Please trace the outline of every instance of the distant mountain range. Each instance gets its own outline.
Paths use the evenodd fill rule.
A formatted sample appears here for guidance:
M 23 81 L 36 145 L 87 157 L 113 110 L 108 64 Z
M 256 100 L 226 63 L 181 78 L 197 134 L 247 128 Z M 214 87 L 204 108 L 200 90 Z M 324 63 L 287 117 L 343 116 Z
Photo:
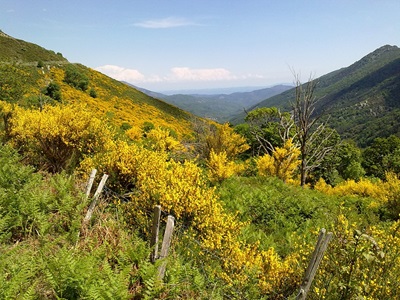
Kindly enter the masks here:
M 329 117 L 329 125 L 337 130 L 343 138 L 352 138 L 361 146 L 366 146 L 377 137 L 386 137 L 392 134 L 400 136 L 400 49 L 396 46 L 385 45 L 374 51 L 348 67 L 337 70 L 316 79 L 318 84 L 314 94 L 319 100 L 316 107 L 315 116 Z M 290 110 L 290 103 L 294 100 L 295 89 L 293 88 L 273 97 L 267 99 L 255 105 L 251 109 L 259 107 L 279 107 L 285 110 Z M 245 113 L 241 113 L 230 120 L 235 124 L 244 122 Z
M 222 123 L 228 121 L 234 116 L 241 113 L 263 100 L 281 93 L 293 87 L 289 85 L 278 85 L 268 88 L 259 89 L 247 92 L 238 92 L 227 94 L 181 94 L 167 95 L 160 93 L 150 91 L 142 88 L 136 87 L 135 88 L 152 97 L 161 99 L 182 109 L 198 116 L 214 120 Z

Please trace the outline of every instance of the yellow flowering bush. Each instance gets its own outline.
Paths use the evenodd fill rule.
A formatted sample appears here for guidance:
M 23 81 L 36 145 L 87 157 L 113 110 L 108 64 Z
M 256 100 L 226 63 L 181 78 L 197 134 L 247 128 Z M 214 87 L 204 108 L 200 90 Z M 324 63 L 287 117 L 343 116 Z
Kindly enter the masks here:
M 154 101 L 147 96 L 137 91 L 135 92 L 127 85 L 117 81 L 113 80 L 94 70 L 82 67 L 82 71 L 89 79 L 89 90 L 95 90 L 97 97 L 93 99 L 88 91 L 84 92 L 71 86 L 64 82 L 65 72 L 63 68 L 54 66 L 42 76 L 47 80 L 58 84 L 61 88 L 63 102 L 67 103 L 80 105 L 84 103 L 92 112 L 97 118 L 102 118 L 106 115 L 110 123 L 119 128 L 124 122 L 128 123 L 134 127 L 141 127 L 144 121 L 151 122 L 157 126 L 170 128 L 176 132 L 180 138 L 185 135 L 190 135 L 192 131 L 191 125 L 187 118 L 172 115 L 168 113 L 168 106 L 164 111 L 158 108 L 159 101 Z
M 190 161 L 178 162 L 168 158 L 167 153 L 163 152 L 155 152 L 135 144 L 130 145 L 122 141 L 117 141 L 108 152 L 100 153 L 92 157 L 87 157 L 82 163 L 80 168 L 88 174 L 91 168 L 95 167 L 101 172 L 110 174 L 111 180 L 110 187 L 114 182 L 114 187 L 131 190 L 131 200 L 124 205 L 128 219 L 132 225 L 143 229 L 145 234 L 151 227 L 151 213 L 155 205 L 161 205 L 162 209 L 176 217 L 178 224 L 186 226 L 189 233 L 193 232 L 193 237 L 201 242 L 201 246 L 204 250 L 199 259 L 209 262 L 212 267 L 214 258 L 207 253 L 211 251 L 221 259 L 220 268 L 208 270 L 213 274 L 223 279 L 230 285 L 246 285 L 251 276 L 255 276 L 258 285 L 265 294 L 273 293 L 273 290 L 293 281 L 296 276 L 291 276 L 296 268 L 296 261 L 293 256 L 282 260 L 272 248 L 267 251 L 260 251 L 257 244 L 249 245 L 241 241 L 239 237 L 244 224 L 238 221 L 235 216 L 225 212 L 214 189 L 208 186 L 208 181 L 203 172 L 195 163 Z
M 394 222 L 390 225 L 373 226 L 363 229 L 358 229 L 356 224 L 349 222 L 343 214 L 340 214 L 333 228 L 334 236 L 330 244 L 314 280 L 311 293 L 309 298 L 317 297 L 320 299 L 396 299 L 400 296 L 398 289 L 398 278 L 400 278 L 400 271 L 398 267 L 400 264 L 400 221 Z
M 132 140 L 138 141 L 141 140 L 142 136 L 143 136 L 143 132 L 141 128 L 137 126 L 134 126 L 130 128 L 124 133 Z
M 24 151 L 25 155 L 32 164 L 53 172 L 58 172 L 69 167 L 70 164 L 74 165 L 78 163 L 85 155 L 105 150 L 110 145 L 112 138 L 112 133 L 108 126 L 99 119 L 95 118 L 92 113 L 88 111 L 82 106 L 45 106 L 42 111 L 21 108 L 15 109 L 11 119 L 11 131 L 12 141 L 16 146 Z
M 0 115 L 2 123 L 2 129 L 4 130 L 4 134 L 2 130 L 1 134 L 5 137 L 2 138 L 6 140 L 9 138 L 11 128 L 10 127 L 10 119 L 14 110 L 14 105 L 8 102 L 2 101 L 0 99 Z
M 152 149 L 156 151 L 181 151 L 185 149 L 183 145 L 175 138 L 171 135 L 169 130 L 160 127 L 156 127 L 148 132 L 146 135 L 146 140 L 147 140 L 150 147 Z
M 398 219 L 400 215 L 400 180 L 399 175 L 392 172 L 387 172 L 385 177 L 386 180 L 380 184 L 381 189 L 385 190 L 386 196 L 386 201 L 382 203 L 381 201 L 379 204 L 380 206 L 384 205 L 387 209 L 390 217 L 394 219 Z
M 245 170 L 245 165 L 228 160 L 227 153 L 224 151 L 216 154 L 212 148 L 209 159 L 208 158 L 207 162 L 209 177 L 212 182 L 219 182 L 232 176 L 239 174 Z
M 233 159 L 239 154 L 245 151 L 250 148 L 246 141 L 245 137 L 235 132 L 233 128 L 230 127 L 228 123 L 224 123 L 226 124 L 216 126 L 212 126 L 205 132 L 203 138 L 205 140 L 200 143 L 204 143 L 206 148 L 205 153 L 206 158 L 208 158 L 212 150 L 218 154 L 222 152 L 225 152 L 228 159 Z
M 344 182 L 339 184 L 334 188 L 332 190 L 333 193 L 337 195 L 356 195 L 366 197 L 370 197 L 374 198 L 378 200 L 386 201 L 386 194 L 385 190 L 381 188 L 381 183 L 376 183 L 371 181 L 367 179 L 362 179 L 357 182 L 353 180 L 348 180 Z
M 319 179 L 314 186 L 314 189 L 322 192 L 329 195 L 332 195 L 332 191 L 331 191 L 333 187 L 331 185 L 327 184 L 325 180 L 321 177 Z
M 276 147 L 272 154 L 273 155 L 265 154 L 257 159 L 256 162 L 258 173 L 263 176 L 275 176 L 285 181 L 286 181 L 292 178 L 296 169 L 300 163 L 300 161 L 298 158 L 300 154 L 300 150 L 293 143 L 293 139 L 288 139 L 285 143 L 283 147 Z
M 400 201 L 400 181 L 399 176 L 392 172 L 387 172 L 386 177 L 384 181 L 380 180 L 361 179 L 360 181 L 348 180 L 337 185 L 338 186 L 333 187 L 326 183 L 323 179 L 320 179 L 313 188 L 329 195 L 349 195 L 374 198 L 374 200 L 370 205 L 376 208 L 385 208 L 389 217 L 392 219 L 398 219 L 400 213 L 400 209 L 399 205 Z

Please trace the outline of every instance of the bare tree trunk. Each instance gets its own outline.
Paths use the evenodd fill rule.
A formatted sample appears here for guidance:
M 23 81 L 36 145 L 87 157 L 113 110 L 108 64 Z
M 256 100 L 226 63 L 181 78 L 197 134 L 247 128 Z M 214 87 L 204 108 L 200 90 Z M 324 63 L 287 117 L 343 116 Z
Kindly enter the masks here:
M 308 83 L 304 84 L 301 83 L 298 75 L 294 73 L 296 86 L 295 95 L 295 101 L 292 105 L 295 125 L 296 125 L 296 136 L 300 147 L 301 155 L 300 174 L 302 187 L 306 184 L 308 173 L 320 165 L 325 156 L 333 147 L 328 145 L 327 143 L 332 133 L 326 133 L 326 126 L 323 122 L 317 126 L 318 117 L 314 116 L 317 100 L 314 94 L 316 83 L 310 76 Z
M 301 179 L 300 177 L 301 186 L 303 187 L 306 183 L 306 176 L 307 178 L 306 169 L 306 162 L 305 158 L 302 157 L 302 159 L 300 167 L 300 173 Z

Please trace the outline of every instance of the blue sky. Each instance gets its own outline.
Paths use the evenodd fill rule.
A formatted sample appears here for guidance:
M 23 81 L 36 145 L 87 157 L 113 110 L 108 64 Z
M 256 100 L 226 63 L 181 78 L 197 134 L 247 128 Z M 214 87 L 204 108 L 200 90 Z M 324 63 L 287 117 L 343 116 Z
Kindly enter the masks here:
M 78 62 L 121 80 L 155 91 L 183 89 L 250 86 L 270 86 L 275 84 L 293 82 L 292 68 L 305 80 L 311 75 L 317 77 L 351 64 L 377 48 L 386 44 L 400 46 L 400 0 L 329 0 L 288 1 L 250 0 L 91 0 L 0 0 L 0 29 L 14 37 L 38 44 L 48 49 L 60 52 L 71 62 Z

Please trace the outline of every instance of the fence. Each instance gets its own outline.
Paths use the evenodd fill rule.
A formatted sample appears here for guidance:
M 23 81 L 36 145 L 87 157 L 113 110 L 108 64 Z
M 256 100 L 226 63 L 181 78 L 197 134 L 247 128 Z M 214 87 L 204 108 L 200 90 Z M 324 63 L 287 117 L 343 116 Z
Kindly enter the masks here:
M 172 215 L 168 215 L 160 253 L 158 252 L 159 242 L 159 235 L 161 214 L 162 212 L 161 206 L 157 205 L 153 209 L 150 245 L 151 249 L 150 260 L 153 264 L 159 259 L 163 260 L 158 269 L 158 280 L 162 281 L 165 275 L 167 263 L 166 258 L 167 258 L 173 235 L 175 226 L 175 219 Z M 324 254 L 332 237 L 332 232 L 327 233 L 323 227 L 320 231 L 318 239 L 310 261 L 308 267 L 305 272 L 296 300 L 305 300 L 310 289 L 311 285 Z M 125 201 L 130 201 L 125 195 L 120 195 L 107 188 L 105 184 L 108 178 L 108 174 L 104 174 L 93 197 L 83 222 L 82 228 L 86 228 L 92 216 L 101 194 L 105 188 L 107 194 Z M 93 169 L 89 177 L 86 189 L 86 198 L 89 198 L 90 192 L 92 188 L 97 171 Z M 192 237 L 189 238 L 199 247 L 201 247 L 201 243 Z M 222 259 L 215 253 L 209 253 L 218 259 Z M 235 291 L 239 294 L 240 294 L 240 291 Z

